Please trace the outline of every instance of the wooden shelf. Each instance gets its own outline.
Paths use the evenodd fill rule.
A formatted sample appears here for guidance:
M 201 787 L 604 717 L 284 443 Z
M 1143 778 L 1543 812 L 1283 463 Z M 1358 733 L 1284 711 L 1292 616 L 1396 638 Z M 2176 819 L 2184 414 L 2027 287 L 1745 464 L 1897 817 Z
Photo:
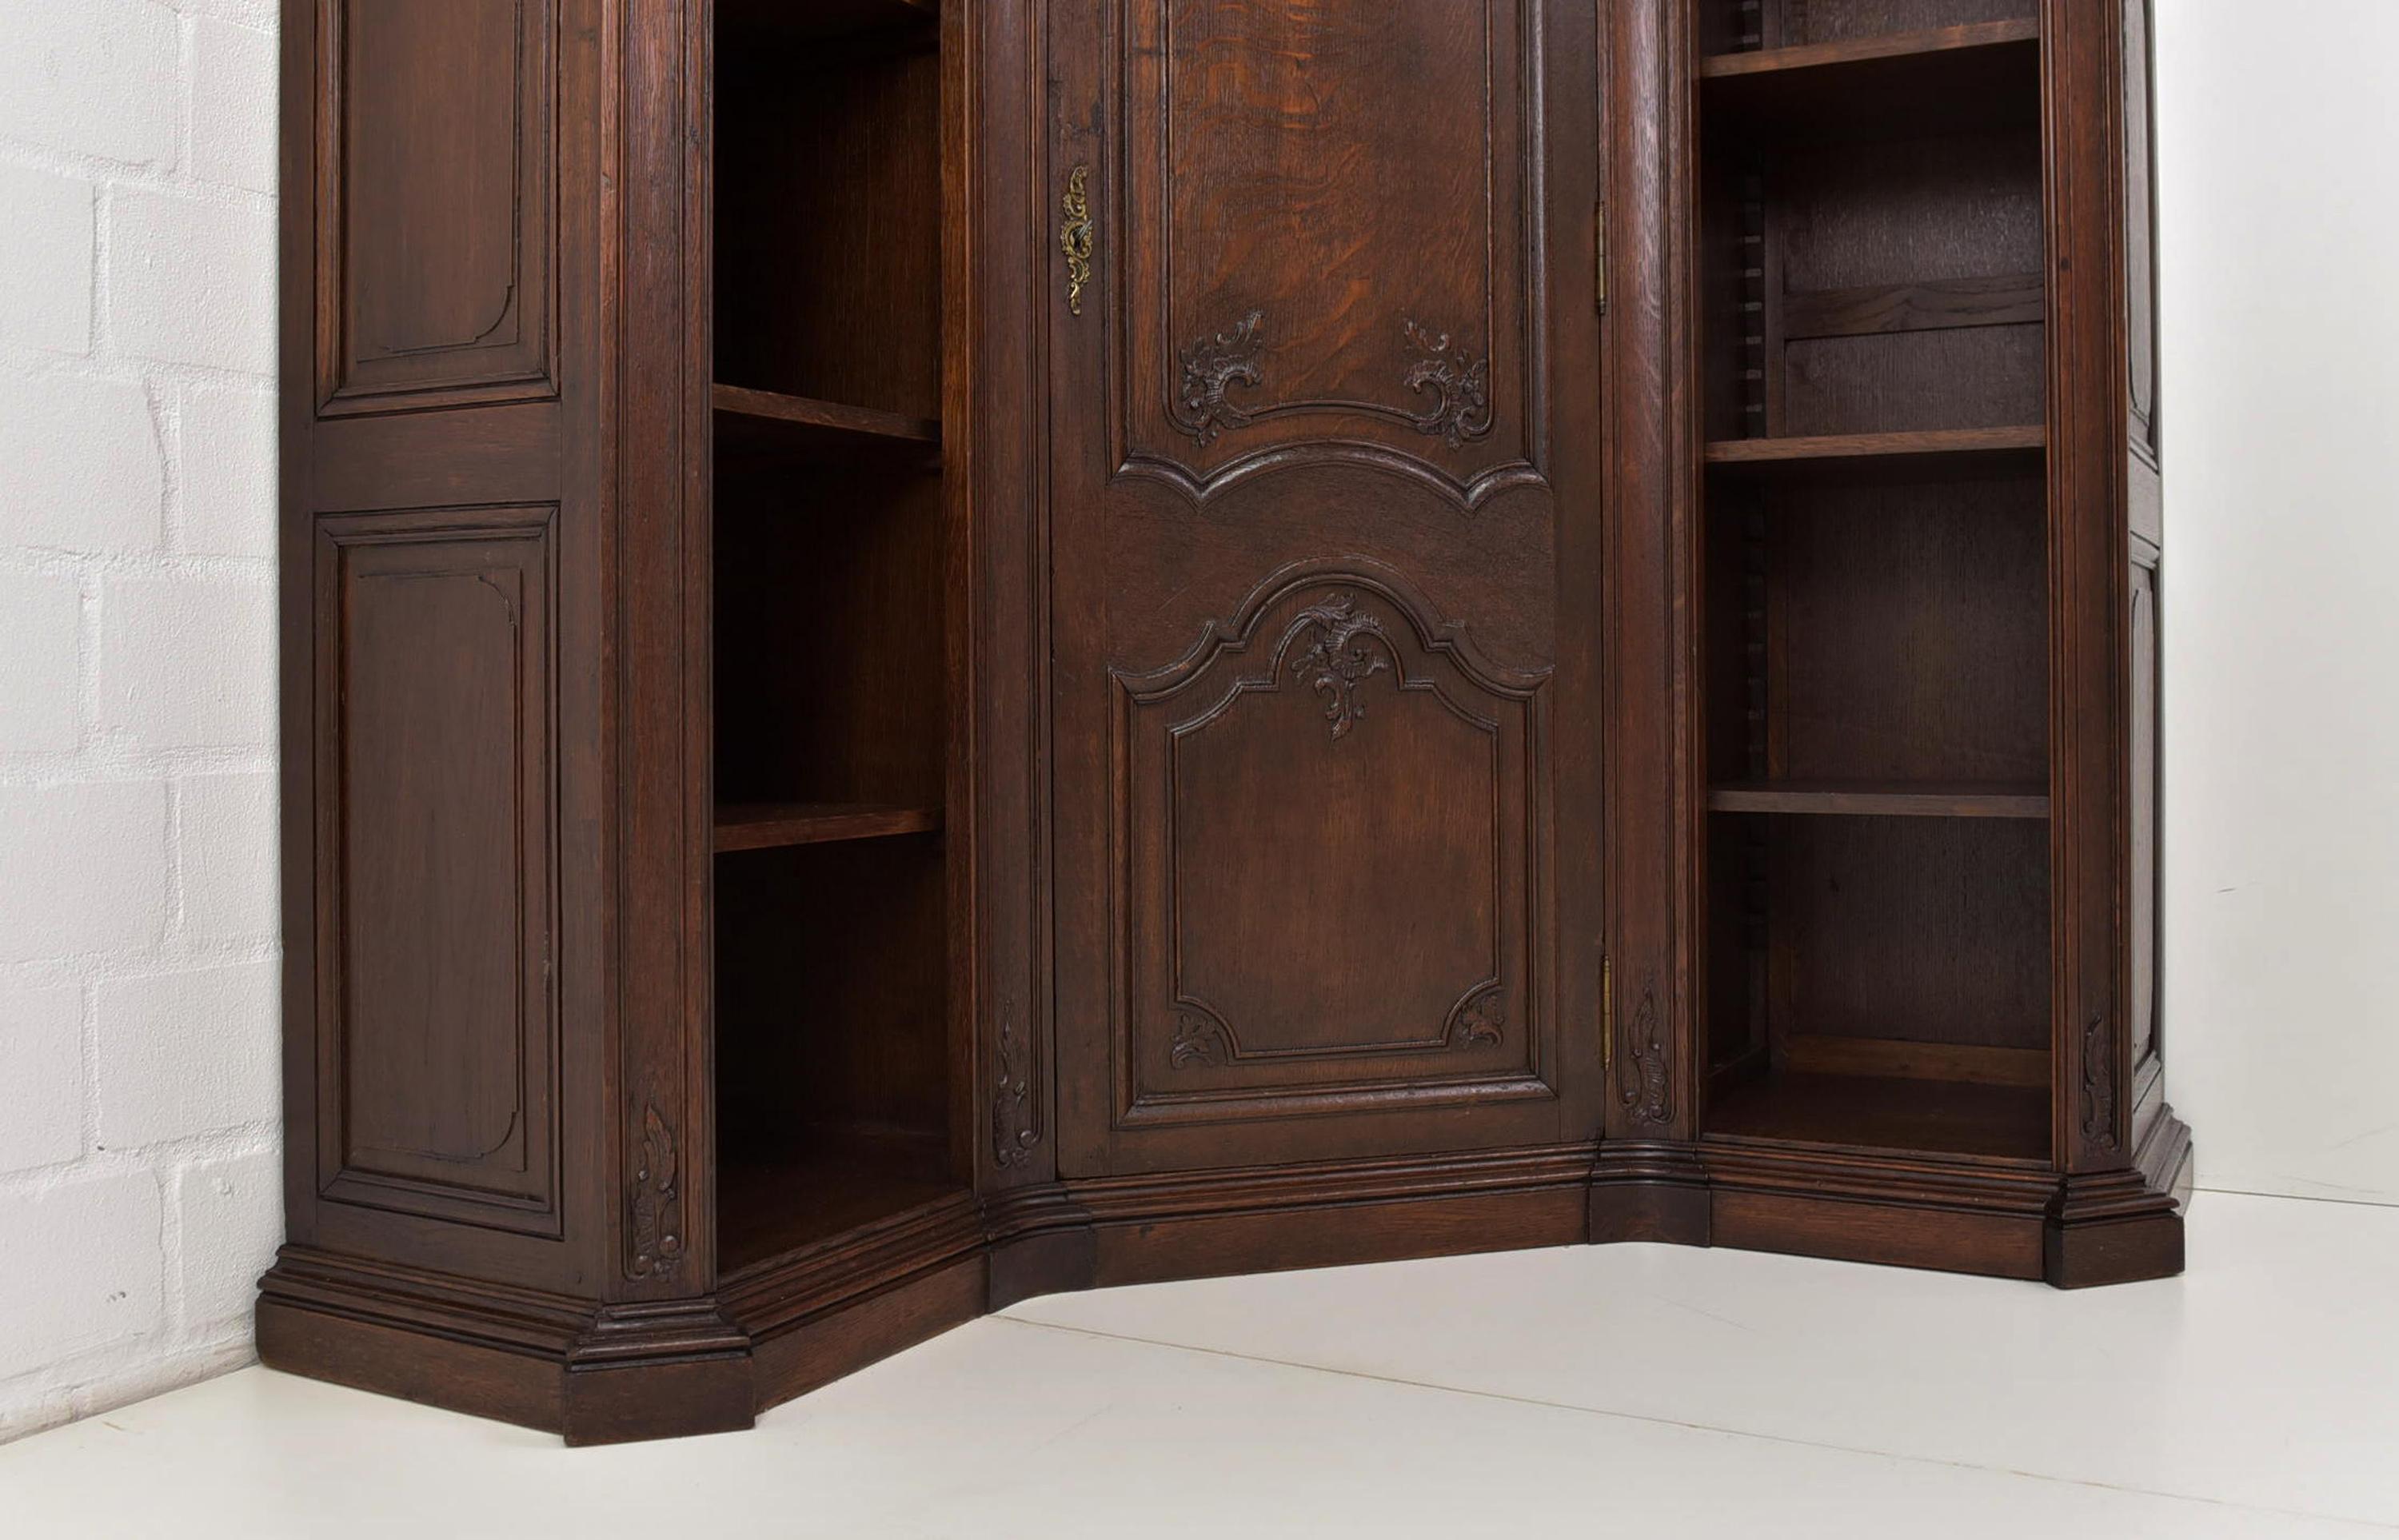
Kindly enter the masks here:
M 938 19 L 937 0 L 718 0 L 719 27 L 743 36 L 805 43 L 925 27 Z
M 2040 103 L 2040 24 L 2035 20 L 1987 22 L 1823 44 L 1708 56 L 1699 66 L 1711 125 L 1799 131 L 1818 141 L 1891 131 L 1918 135 L 2037 125 Z
M 1786 1073 L 1724 1081 L 1712 1088 L 1705 1138 L 2034 1162 L 2045 1161 L 2050 1148 L 2050 1102 L 2046 1087 L 1994 1085 L 1912 1078 Z
M 1716 784 L 1708 792 L 1708 807 L 1715 813 L 2041 819 L 2051 815 L 2051 800 L 2041 786 L 2001 783 L 1965 783 L 1741 781 Z
M 1809 437 L 1737 439 L 1710 441 L 1704 451 L 1707 466 L 1740 474 L 1851 479 L 1925 480 L 1979 477 L 2038 469 L 2047 443 L 2044 427 L 2026 426 Z
M 939 450 L 941 433 L 939 422 L 809 399 L 719 384 L 711 391 L 720 451 L 815 461 L 855 457 L 862 453 L 923 454 Z
M 716 816 L 714 848 L 720 853 L 789 847 L 843 841 L 854 841 L 934 831 L 942 828 L 942 815 L 939 808 L 856 804 L 748 804 L 719 806 Z

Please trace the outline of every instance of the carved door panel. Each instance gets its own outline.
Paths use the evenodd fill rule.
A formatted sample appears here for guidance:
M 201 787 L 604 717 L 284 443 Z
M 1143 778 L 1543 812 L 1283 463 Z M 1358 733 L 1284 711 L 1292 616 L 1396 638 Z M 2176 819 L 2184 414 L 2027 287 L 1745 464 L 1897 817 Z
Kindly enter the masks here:
M 1107 0 L 1050 7 L 1051 161 L 1064 222 L 1049 300 L 1055 984 L 1062 1170 L 1074 1175 L 1525 1144 L 1593 1138 L 1599 1128 L 1600 327 L 1593 266 L 1599 143 L 1593 7 L 1550 0 Z

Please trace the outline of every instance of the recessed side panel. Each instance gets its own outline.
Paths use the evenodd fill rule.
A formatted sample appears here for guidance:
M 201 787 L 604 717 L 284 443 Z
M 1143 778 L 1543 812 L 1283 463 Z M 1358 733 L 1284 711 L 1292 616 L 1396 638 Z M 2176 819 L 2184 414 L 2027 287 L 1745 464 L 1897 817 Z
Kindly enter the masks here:
M 2131 566 L 2131 643 L 2132 707 L 2131 734 L 2132 824 L 2130 835 L 2131 1062 L 2137 1068 L 2160 1050 L 2159 1008 L 2160 779 L 2159 639 L 2157 571 L 2137 561 Z
M 321 645 L 318 676 L 320 877 L 319 1194 L 324 1199 L 545 1236 L 559 1234 L 557 881 L 552 509 L 522 507 L 322 520 L 315 570 Z
M 2129 426 L 2133 453 L 2155 465 L 2160 453 L 2157 392 L 2159 358 L 2152 54 L 2152 0 L 2122 0 L 2125 185 L 2124 191 Z
M 329 417 L 545 399 L 556 396 L 554 292 L 556 251 L 557 0 L 321 0 L 314 145 L 319 194 L 319 402 Z

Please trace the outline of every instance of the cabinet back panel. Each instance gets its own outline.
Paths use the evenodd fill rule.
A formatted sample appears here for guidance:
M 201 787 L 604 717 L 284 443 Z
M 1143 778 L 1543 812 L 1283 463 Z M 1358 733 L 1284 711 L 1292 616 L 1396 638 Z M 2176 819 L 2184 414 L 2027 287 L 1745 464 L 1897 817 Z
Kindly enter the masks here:
M 728 465 L 719 467 L 716 560 L 717 793 L 720 803 L 815 801 L 939 805 L 944 787 L 945 694 L 942 502 L 939 477 L 869 467 L 853 471 Z
M 1856 142 L 1783 154 L 1771 180 L 1788 244 L 1783 258 L 1787 288 L 1795 291 L 2037 272 L 2043 267 L 2040 157 L 2037 135 L 2011 132 Z
M 1789 487 L 1771 522 L 1772 725 L 1779 775 L 1792 778 L 2047 782 L 2047 681 L 2042 482 L 2028 476 L 1922 485 L 1831 485 Z
M 2040 821 L 1864 817 L 1787 817 L 1774 820 L 1769 863 L 1775 966 L 1775 1036 L 1850 1036 L 2040 1050 L 2049 1043 L 2048 826 Z
M 1784 351 L 1783 413 L 1780 434 L 1794 437 L 2040 425 L 2044 415 L 2043 329 L 2036 324 L 1793 341 Z
M 928 835 L 722 856 L 717 861 L 717 1055 L 724 1144 L 732 1151 L 770 1151 L 808 1141 L 822 1124 L 945 1134 L 948 1115 L 942 860 L 938 841 Z
M 735 38 L 721 56 L 716 146 L 718 377 L 725 383 L 923 417 L 940 414 L 942 290 L 939 60 L 931 50 L 881 45 L 788 49 Z

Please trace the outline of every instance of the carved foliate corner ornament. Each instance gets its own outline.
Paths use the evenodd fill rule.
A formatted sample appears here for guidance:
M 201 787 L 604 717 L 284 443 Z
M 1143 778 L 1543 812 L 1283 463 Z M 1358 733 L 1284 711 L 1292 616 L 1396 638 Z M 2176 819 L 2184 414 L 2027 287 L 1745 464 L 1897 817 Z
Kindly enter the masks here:
M 671 1277 L 679 1269 L 686 1249 L 681 1221 L 680 1162 L 673 1130 L 654 1103 L 645 1107 L 641 1160 L 629 1184 L 629 1254 L 626 1266 L 627 1277 L 637 1279 Z
M 1434 332 L 1411 319 L 1403 322 L 1404 334 L 1416 357 L 1406 371 L 1403 384 L 1411 395 L 1431 397 L 1428 409 L 1412 419 L 1419 433 L 1441 438 L 1453 451 L 1490 434 L 1495 418 L 1489 393 L 1490 358 L 1471 359 L 1463 347 L 1454 348 L 1449 333 Z
M 2116 1130 L 2116 1079 L 2112 1048 L 2104 1018 L 2094 1017 L 2084 1028 L 2080 1059 L 2080 1074 L 2083 1101 L 2081 1127 L 2085 1137 L 2095 1144 L 2111 1150 L 2119 1145 Z
M 1177 1015 L 1174 1035 L 1170 1046 L 1170 1063 L 1172 1068 L 1182 1070 L 1197 1067 L 1221 1067 L 1233 1056 L 1234 1051 L 1227 1033 L 1221 1024 L 1199 1014 L 1184 1012 Z
M 1662 1125 L 1671 1122 L 1672 1113 L 1666 1047 L 1662 1036 L 1653 980 L 1646 986 L 1618 1057 L 1619 1100 L 1636 1123 Z
M 1447 1041 L 1454 1049 L 1470 1049 L 1481 1047 L 1496 1047 L 1503 1041 L 1507 1015 L 1506 999 L 1503 986 L 1494 982 L 1473 994 L 1455 1015 Z
M 1391 669 L 1389 636 L 1381 619 L 1370 612 L 1360 612 L 1352 596 L 1342 593 L 1301 613 L 1297 621 L 1311 633 L 1310 644 L 1292 664 L 1293 673 L 1324 697 L 1324 714 L 1334 741 L 1345 737 L 1366 713 L 1366 706 L 1359 697 L 1359 688 L 1369 677 Z
M 1016 1020 L 1015 1005 L 1011 998 L 1002 1002 L 997 1045 L 997 1061 L 991 1115 L 994 1157 L 996 1165 L 1007 1169 L 1029 1160 L 1041 1137 L 1035 1116 L 1030 1055 Z

